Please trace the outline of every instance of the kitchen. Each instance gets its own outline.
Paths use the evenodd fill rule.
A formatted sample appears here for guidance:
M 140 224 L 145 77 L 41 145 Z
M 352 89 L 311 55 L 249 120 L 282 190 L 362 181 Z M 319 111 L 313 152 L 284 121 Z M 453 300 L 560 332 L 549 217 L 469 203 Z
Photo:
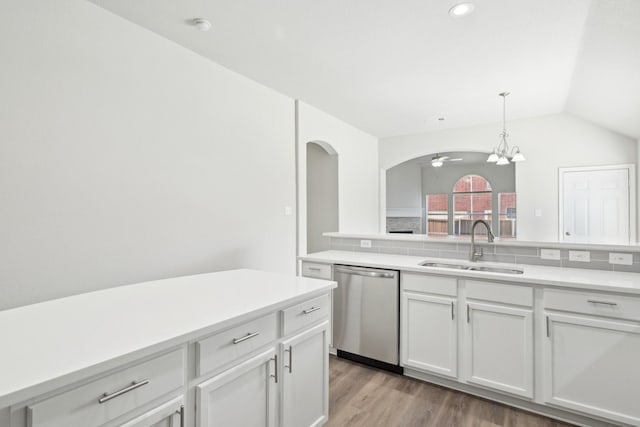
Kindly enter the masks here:
M 489 278 L 502 283 L 526 283 L 527 295 L 514 304 L 533 312 L 532 364 L 540 363 L 549 279 L 533 273 L 544 266 L 571 273 L 584 291 L 611 292 L 623 313 L 630 297 L 631 314 L 597 316 L 637 329 L 633 308 L 636 265 L 635 181 L 629 191 L 629 244 L 601 247 L 582 242 L 559 242 L 559 168 L 637 164 L 639 79 L 637 70 L 638 8 L 633 1 L 573 1 L 513 4 L 478 2 L 468 16 L 450 16 L 454 3 L 441 4 L 320 5 L 303 2 L 276 7 L 260 4 L 218 4 L 66 0 L 52 4 L 32 0 L 0 4 L 3 112 L 0 116 L 2 252 L 0 302 L 4 336 L 19 338 L 48 320 L 36 314 L 29 329 L 9 317 L 13 310 L 98 291 L 128 293 L 128 284 L 246 268 L 294 277 L 301 266 L 297 257 L 322 265 L 347 264 L 458 279 L 434 297 L 454 300 L 455 322 L 465 318 L 465 304 L 487 300 L 468 298 L 475 279 Z M 387 217 L 417 218 L 426 225 L 424 193 L 410 206 L 390 206 L 388 172 L 402 163 L 426 156 L 427 166 L 438 153 L 489 152 L 498 145 L 505 110 L 509 146 L 519 146 L 527 160 L 515 166 L 517 241 L 483 245 L 484 261 L 518 266 L 526 271 L 516 278 L 497 273 L 421 267 L 401 260 L 322 257 L 313 253 L 325 251 L 416 257 L 420 260 L 468 259 L 469 244 L 419 236 L 385 236 Z M 300 278 L 290 292 L 250 315 L 242 304 L 227 315 L 242 320 L 279 313 L 278 333 L 264 348 L 278 348 L 260 368 L 288 376 L 290 338 L 304 327 L 285 333 L 284 318 L 289 309 L 330 293 L 330 283 Z M 113 358 L 78 375 L 66 370 L 67 380 L 0 402 L 0 426 L 28 425 L 26 406 L 43 407 L 46 398 L 117 367 Z M 332 202 L 318 216 L 334 218 L 334 228 L 317 229 L 314 182 L 308 179 L 307 148 L 314 144 L 338 161 L 334 169 Z M 209 336 L 232 325 L 213 315 L 158 341 L 193 340 L 183 355 L 191 371 L 182 376 L 194 382 L 196 349 L 205 355 Z M 613 411 L 566 408 L 556 398 L 550 416 L 578 424 L 611 423 L 638 425 L 638 414 L 621 403 Z M 543 411 L 542 370 L 535 366 L 531 411 Z M 132 336 L 135 355 L 117 356 L 124 367 L 155 354 Z M 303 307 L 316 317 L 309 330 L 331 320 L 325 300 Z M 29 341 L 31 366 L 45 364 L 46 347 Z M 15 384 L 22 384 L 30 368 L 6 365 L 21 358 L 4 358 L 3 370 L 19 372 Z M 522 400 L 502 391 L 487 398 L 522 407 Z M 318 340 L 332 340 L 329 326 L 314 331 Z M 188 298 L 180 300 L 176 318 L 187 317 Z M 133 412 L 124 410 L 109 422 L 122 425 Z M 542 250 L 559 250 L 558 259 L 542 260 Z M 140 318 L 113 310 L 115 322 Z M 185 281 L 172 286 L 195 291 L 199 284 Z M 201 31 L 194 19 L 210 20 L 210 31 Z M 185 391 L 186 403 L 195 401 L 194 383 Z M 196 425 L 196 417 L 187 405 L 186 425 Z M 204 370 L 196 377 L 208 381 L 217 370 Z M 237 283 L 239 295 L 258 293 Z M 639 373 L 631 368 L 626 374 L 630 385 Z M 637 334 L 629 333 L 627 342 L 637 346 Z M 511 91 L 504 106 L 498 93 Z M 458 365 L 467 364 L 466 354 L 458 354 Z M 476 241 L 487 239 L 478 226 Z M 150 285 L 148 298 L 160 298 Z M 473 395 L 485 387 L 462 390 Z

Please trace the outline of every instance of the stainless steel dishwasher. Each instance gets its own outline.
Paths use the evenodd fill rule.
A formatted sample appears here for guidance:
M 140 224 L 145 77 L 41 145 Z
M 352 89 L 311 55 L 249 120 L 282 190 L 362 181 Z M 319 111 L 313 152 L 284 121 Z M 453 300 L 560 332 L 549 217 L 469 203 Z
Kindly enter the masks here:
M 399 362 L 399 271 L 342 265 L 334 265 L 334 280 L 338 282 L 338 286 L 334 293 L 333 342 L 338 357 L 346 358 L 396 372 L 402 372 Z

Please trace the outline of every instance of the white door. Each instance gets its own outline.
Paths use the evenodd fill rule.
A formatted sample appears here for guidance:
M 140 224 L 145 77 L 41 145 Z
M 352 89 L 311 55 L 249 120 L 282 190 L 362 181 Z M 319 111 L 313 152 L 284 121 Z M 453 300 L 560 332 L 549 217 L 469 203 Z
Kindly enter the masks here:
M 276 383 L 278 379 L 276 351 L 274 347 L 226 371 L 219 375 L 198 385 L 196 389 L 198 406 L 197 417 L 199 427 L 274 427 L 276 422 L 276 405 L 277 387 Z
M 597 169 L 591 168 L 560 169 L 561 195 L 560 241 L 583 243 L 630 244 L 630 169 L 626 166 L 621 167 Z
M 329 376 L 328 347 L 328 322 L 325 322 L 285 341 L 281 344 L 282 370 L 282 404 L 281 411 L 283 427 L 306 427 L 323 425 L 328 419 L 328 395 L 329 387 L 328 380 Z
M 417 369 L 457 379 L 457 329 L 455 300 L 451 298 L 402 292 L 401 305 L 401 336 L 401 361 L 403 366 Z
M 533 398 L 533 310 L 514 308 L 498 305 L 468 302 L 467 325 L 465 337 L 466 353 L 466 378 L 467 382 L 529 398 Z
M 633 425 L 640 425 L 640 369 L 638 364 L 640 352 L 640 324 L 612 321 L 593 317 L 550 314 L 547 317 L 547 337 L 544 343 L 544 393 L 545 401 L 551 404 Z
M 123 424 L 120 424 L 120 427 L 185 427 L 184 398 L 181 396 L 170 401 L 160 405 L 135 418 Z

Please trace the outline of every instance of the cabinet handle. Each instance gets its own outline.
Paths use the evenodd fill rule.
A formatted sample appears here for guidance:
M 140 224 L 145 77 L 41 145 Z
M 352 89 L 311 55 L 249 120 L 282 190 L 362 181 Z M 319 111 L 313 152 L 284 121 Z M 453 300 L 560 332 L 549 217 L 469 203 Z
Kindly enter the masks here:
M 149 380 L 146 379 L 139 382 L 134 382 L 130 385 L 122 389 L 117 391 L 110 394 L 105 392 L 102 397 L 98 401 L 99 404 L 102 404 L 110 400 L 129 392 L 141 387 L 149 383 Z
M 284 366 L 286 368 L 288 368 L 290 374 L 291 372 L 292 374 L 292 346 L 289 346 L 289 348 L 284 350 L 284 351 L 289 353 L 289 364 Z
M 308 267 L 308 270 L 311 271 L 320 272 L 321 270 L 320 268 L 314 267 Z
M 550 337 L 550 329 L 549 316 L 546 316 L 546 333 L 547 337 Z
M 618 304 L 614 302 L 603 301 L 593 300 L 587 300 L 588 303 L 595 304 L 599 304 L 611 306 L 617 306 Z
M 255 332 L 253 333 L 249 333 L 246 335 L 240 338 L 234 338 L 233 340 L 233 344 L 238 344 L 244 341 L 257 336 L 259 335 L 259 332 Z
M 454 317 L 454 303 L 452 300 L 451 305 L 451 318 L 453 321 Z
M 278 381 L 278 358 L 277 354 L 275 354 L 273 359 L 269 359 L 274 361 L 274 375 L 270 375 L 270 377 L 274 378 L 277 385 Z
M 302 313 L 306 315 L 321 309 L 321 307 L 312 307 L 310 308 L 305 310 L 304 309 Z
M 466 311 L 467 315 L 467 323 L 471 322 L 470 321 L 470 307 L 468 303 L 467 305 Z
M 177 414 L 179 414 L 180 422 L 180 427 L 185 427 L 185 412 L 184 405 L 181 405 L 179 410 L 176 411 Z

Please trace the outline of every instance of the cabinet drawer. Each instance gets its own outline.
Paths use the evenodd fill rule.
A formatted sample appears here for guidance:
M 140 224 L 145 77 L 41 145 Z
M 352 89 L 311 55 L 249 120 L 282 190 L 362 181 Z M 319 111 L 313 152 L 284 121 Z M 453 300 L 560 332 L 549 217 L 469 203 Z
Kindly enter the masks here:
M 513 284 L 506 284 L 481 281 L 468 280 L 466 283 L 467 298 L 495 302 L 531 307 L 533 306 L 533 290 L 531 287 Z
M 29 427 L 83 427 L 102 424 L 133 410 L 184 385 L 184 351 L 180 349 L 115 373 L 28 407 L 27 412 Z
M 401 287 L 403 291 L 410 291 L 426 293 L 437 294 L 452 296 L 457 296 L 457 278 L 440 276 L 405 273 L 403 272 L 401 276 Z
M 282 311 L 283 323 L 283 335 L 288 335 L 301 329 L 311 325 L 329 316 L 330 312 L 330 298 L 328 294 L 323 296 L 309 300 L 286 309 Z
M 332 265 L 330 264 L 313 263 L 307 262 L 302 262 L 302 276 L 322 279 L 331 280 L 332 276 Z
M 596 293 L 577 291 L 570 291 L 551 289 L 545 289 L 544 294 L 544 307 L 548 309 L 589 314 L 623 319 L 636 320 L 640 320 L 640 298 L 611 294 Z
M 273 313 L 245 323 L 196 342 L 196 370 L 198 376 L 211 372 L 236 359 L 240 358 L 278 339 L 277 324 L 277 314 Z

